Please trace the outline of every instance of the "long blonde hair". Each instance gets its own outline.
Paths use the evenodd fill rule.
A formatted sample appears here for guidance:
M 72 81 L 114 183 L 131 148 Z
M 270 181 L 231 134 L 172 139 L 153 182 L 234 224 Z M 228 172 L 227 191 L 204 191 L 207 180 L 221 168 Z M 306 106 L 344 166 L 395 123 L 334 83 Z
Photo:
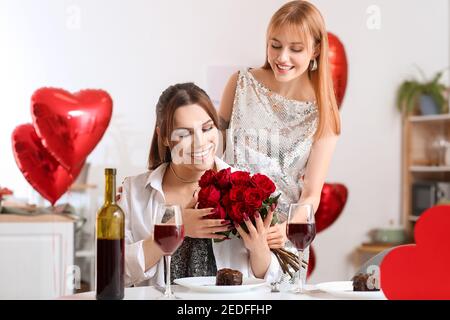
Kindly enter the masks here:
M 335 134 L 339 135 L 341 131 L 340 117 L 339 113 L 332 81 L 329 63 L 329 53 L 328 38 L 324 20 L 318 9 L 313 5 L 306 1 L 291 1 L 282 6 L 271 18 L 267 31 L 267 44 L 274 31 L 287 27 L 296 32 L 306 39 L 313 39 L 312 49 L 320 48 L 320 51 L 317 57 L 317 69 L 314 71 L 307 69 L 315 92 L 319 115 L 319 122 L 317 130 L 315 134 L 315 139 L 322 137 L 324 133 L 325 128 L 330 129 Z M 271 69 L 268 59 L 266 44 L 266 60 L 263 69 Z

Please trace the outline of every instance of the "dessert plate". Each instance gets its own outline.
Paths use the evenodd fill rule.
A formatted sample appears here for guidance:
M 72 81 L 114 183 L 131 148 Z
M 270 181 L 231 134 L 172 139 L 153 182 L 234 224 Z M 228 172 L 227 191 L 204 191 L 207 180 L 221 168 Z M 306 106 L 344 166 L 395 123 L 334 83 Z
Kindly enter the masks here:
M 328 282 L 317 284 L 316 288 L 332 295 L 335 297 L 345 299 L 353 299 L 376 300 L 385 300 L 386 298 L 382 291 L 353 291 L 353 285 L 352 281 L 337 281 L 335 282 Z
M 236 285 L 216 286 L 216 276 L 211 276 L 209 277 L 191 277 L 175 279 L 174 283 L 188 288 L 194 291 L 214 293 L 227 293 L 242 292 L 247 291 L 267 285 L 264 279 L 250 278 L 243 278 L 243 282 L 242 285 Z

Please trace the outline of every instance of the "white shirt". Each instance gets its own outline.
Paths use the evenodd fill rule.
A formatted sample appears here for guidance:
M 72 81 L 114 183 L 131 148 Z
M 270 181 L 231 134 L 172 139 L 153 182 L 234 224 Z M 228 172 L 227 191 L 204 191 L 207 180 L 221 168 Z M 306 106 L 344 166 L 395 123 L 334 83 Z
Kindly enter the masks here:
M 135 176 L 125 178 L 121 198 L 118 203 L 125 213 L 125 286 L 138 285 L 165 285 L 163 258 L 149 269 L 145 271 L 145 262 L 143 248 L 143 240 L 149 238 L 152 234 L 152 213 L 159 205 L 165 202 L 164 193 L 162 187 L 162 181 L 168 163 L 164 163 L 154 170 Z M 233 238 L 222 242 L 214 242 L 211 238 L 217 269 L 230 268 L 243 272 L 243 277 L 254 277 L 251 267 L 249 253 L 245 247 L 242 238 Z M 275 256 L 271 251 L 271 262 L 264 279 L 269 282 L 278 280 L 281 275 L 281 268 Z M 216 156 L 215 161 L 218 170 L 230 167 Z

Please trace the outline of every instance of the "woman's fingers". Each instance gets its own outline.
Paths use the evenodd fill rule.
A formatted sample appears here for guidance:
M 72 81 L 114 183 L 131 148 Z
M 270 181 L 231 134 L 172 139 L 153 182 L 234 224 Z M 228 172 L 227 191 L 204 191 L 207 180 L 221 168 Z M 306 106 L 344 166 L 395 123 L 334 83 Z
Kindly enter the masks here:
M 269 248 L 273 249 L 277 249 L 285 247 L 284 246 L 284 245 L 282 241 L 281 242 L 279 241 L 272 241 L 268 242 L 268 244 Z
M 116 197 L 116 201 L 119 201 L 121 199 L 121 195 L 123 191 L 123 190 L 122 186 L 120 186 L 117 191 L 116 195 L 115 199 Z
M 222 232 L 230 231 L 233 227 L 232 227 L 228 225 L 224 225 L 226 226 L 216 227 L 210 227 L 205 229 L 205 232 L 209 233 L 213 233 Z
M 280 233 L 276 232 L 271 232 L 273 233 L 268 233 L 267 236 L 267 240 L 268 242 L 274 240 L 281 240 L 279 241 L 283 240 L 283 236 Z
M 195 210 L 199 216 L 200 217 L 204 217 L 214 213 L 215 209 L 216 208 L 205 208 L 203 209 L 195 209 Z
M 264 220 L 264 225 L 267 230 L 270 226 L 273 218 L 273 216 L 274 211 L 270 209 L 269 209 L 269 211 L 267 215 Z
M 236 224 L 235 223 L 235 227 L 237 231 L 245 243 L 246 242 L 249 240 L 249 236 L 248 234 L 240 225 Z
M 248 230 L 250 235 L 255 236 L 257 235 L 257 231 L 253 224 L 249 218 L 247 214 L 244 214 L 244 222 L 247 227 Z
M 211 228 L 221 226 L 219 227 L 231 225 L 231 224 L 229 220 L 217 219 L 204 219 L 199 222 L 199 223 L 206 227 Z
M 259 232 L 260 233 L 265 231 L 265 226 L 261 217 L 258 211 L 256 211 L 254 217 L 255 215 L 255 220 L 257 232 Z

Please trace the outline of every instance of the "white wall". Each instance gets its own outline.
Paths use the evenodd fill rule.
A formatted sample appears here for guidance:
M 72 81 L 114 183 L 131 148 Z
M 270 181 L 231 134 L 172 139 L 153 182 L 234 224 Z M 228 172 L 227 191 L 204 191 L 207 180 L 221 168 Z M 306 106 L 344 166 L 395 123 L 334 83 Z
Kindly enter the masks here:
M 114 116 L 106 135 L 88 159 L 93 165 L 89 180 L 101 186 L 103 166 L 119 167 L 119 178 L 144 171 L 154 122 L 154 106 L 161 91 L 169 85 L 177 82 L 192 81 L 207 89 L 207 71 L 209 66 L 257 66 L 263 63 L 265 30 L 270 16 L 285 1 L 277 0 L 200 0 L 144 1 L 78 0 L 52 1 L 48 0 L 6 1 L 0 3 L 0 81 L 1 102 L 0 131 L 0 184 L 12 188 L 19 197 L 30 197 L 31 189 L 14 163 L 10 143 L 10 134 L 16 125 L 30 121 L 29 104 L 31 94 L 41 86 L 55 86 L 74 91 L 84 88 L 102 88 L 110 93 L 114 101 Z M 416 73 L 413 64 L 417 64 L 429 75 L 449 65 L 449 6 L 447 0 L 401 0 L 391 1 L 355 0 L 335 1 L 315 0 L 326 19 L 328 29 L 341 39 L 346 49 L 349 63 L 349 80 L 342 109 L 343 131 L 326 181 L 344 183 L 350 191 L 346 208 L 338 221 L 318 236 L 315 242 L 317 265 L 312 282 L 347 279 L 353 272 L 349 259 L 356 246 L 363 241 L 368 230 L 386 224 L 390 218 L 398 220 L 400 213 L 400 118 L 394 107 L 395 89 L 405 76 Z M 377 5 L 381 11 L 381 30 L 369 30 L 365 24 L 370 15 L 365 12 L 370 5 Z M 92 218 L 101 192 L 93 192 Z M 81 17 L 77 27 L 77 11 Z

